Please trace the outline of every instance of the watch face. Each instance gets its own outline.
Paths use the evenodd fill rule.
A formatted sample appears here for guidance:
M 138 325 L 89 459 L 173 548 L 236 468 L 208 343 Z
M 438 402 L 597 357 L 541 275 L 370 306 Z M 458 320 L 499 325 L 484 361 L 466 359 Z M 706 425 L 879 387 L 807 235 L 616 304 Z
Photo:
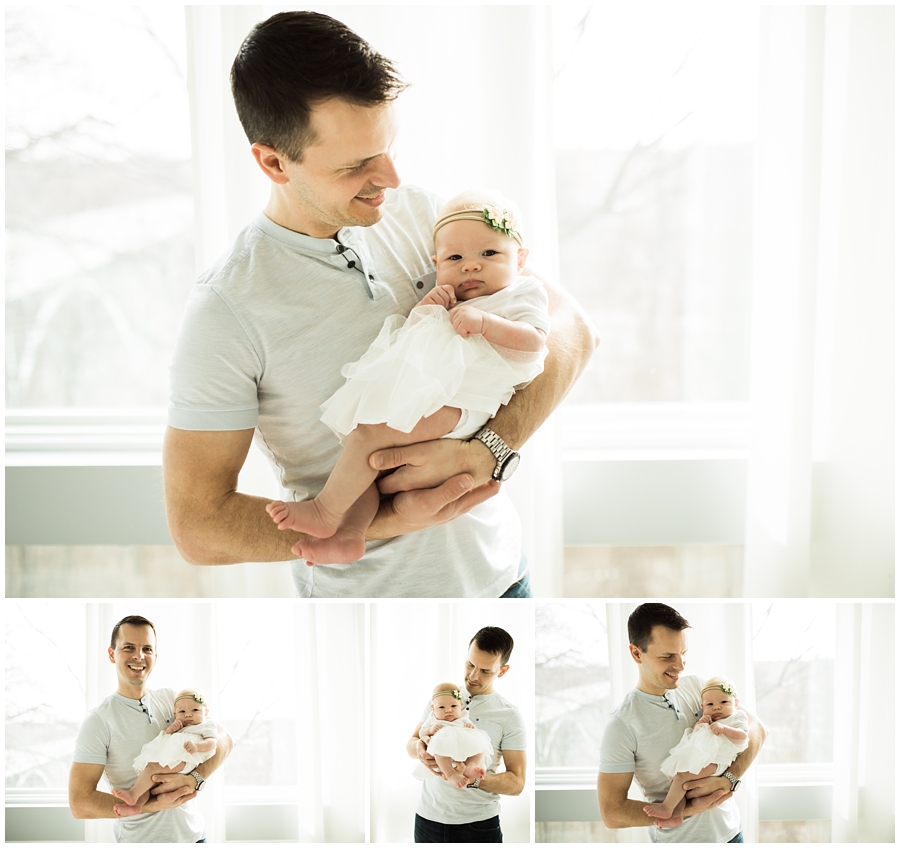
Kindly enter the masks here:
M 504 482 L 510 478 L 516 469 L 520 461 L 520 455 L 514 451 L 506 460 L 502 467 L 498 478 L 500 482 Z

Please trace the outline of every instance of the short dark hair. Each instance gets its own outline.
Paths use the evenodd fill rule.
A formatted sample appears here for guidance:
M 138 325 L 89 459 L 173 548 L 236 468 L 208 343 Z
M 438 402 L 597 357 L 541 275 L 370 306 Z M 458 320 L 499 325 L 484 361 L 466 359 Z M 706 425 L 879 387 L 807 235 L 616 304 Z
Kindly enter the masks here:
M 152 622 L 143 616 L 132 615 L 125 617 L 115 624 L 112 631 L 110 643 L 110 648 L 115 649 L 117 645 L 117 639 L 121 625 L 149 626 L 154 634 L 154 638 L 156 638 L 156 631 Z
M 470 641 L 469 646 L 473 644 L 480 650 L 490 654 L 501 655 L 501 666 L 507 665 L 514 647 L 513 638 L 502 628 L 491 626 L 487 626 L 478 631 Z
M 674 609 L 664 604 L 658 603 L 646 603 L 637 607 L 630 615 L 628 621 L 628 633 L 630 644 L 637 646 L 643 653 L 648 650 L 651 640 L 653 627 L 662 626 L 674 631 L 681 631 L 692 626 L 689 622 Z
M 394 100 L 408 85 L 389 61 L 343 23 L 323 14 L 309 11 L 291 11 L 276 14 L 256 25 L 242 43 L 231 69 L 231 87 L 238 116 L 250 143 L 266 143 L 295 162 L 300 162 L 304 148 L 314 140 L 310 125 L 311 109 L 329 98 L 340 98 L 356 105 L 373 106 Z

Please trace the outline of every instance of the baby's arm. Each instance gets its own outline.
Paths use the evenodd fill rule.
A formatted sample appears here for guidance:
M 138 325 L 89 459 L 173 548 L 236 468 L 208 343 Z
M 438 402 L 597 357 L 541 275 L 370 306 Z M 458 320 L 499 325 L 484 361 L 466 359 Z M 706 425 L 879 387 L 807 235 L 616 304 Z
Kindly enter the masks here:
M 427 743 L 434 734 L 440 729 L 440 725 L 434 725 L 430 726 L 421 728 L 419 734 L 419 738 Z
M 217 741 L 215 738 L 208 738 L 198 742 L 190 740 L 184 742 L 184 747 L 187 752 L 194 754 L 204 752 L 216 751 Z
M 711 729 L 714 735 L 724 735 L 730 740 L 736 742 L 742 742 L 748 740 L 749 736 L 748 732 L 740 728 L 730 726 L 716 722 L 711 725 Z
M 167 727 L 164 733 L 170 735 L 175 733 L 183 728 L 181 721 L 175 718 L 172 723 Z
M 513 321 L 463 304 L 450 311 L 451 324 L 462 337 L 480 334 L 491 344 L 515 350 L 534 352 L 540 351 L 544 346 L 546 334 L 524 321 Z

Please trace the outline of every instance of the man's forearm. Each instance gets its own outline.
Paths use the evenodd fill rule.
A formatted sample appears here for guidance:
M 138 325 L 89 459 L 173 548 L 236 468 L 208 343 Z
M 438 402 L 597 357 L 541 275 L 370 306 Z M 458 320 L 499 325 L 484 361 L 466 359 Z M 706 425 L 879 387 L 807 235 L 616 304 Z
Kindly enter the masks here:
M 79 796 L 76 802 L 70 802 L 70 807 L 75 819 L 88 819 L 119 818 L 114 810 L 114 806 L 123 802 L 108 793 L 97 790 L 92 790 Z
M 548 353 L 543 370 L 528 386 L 514 394 L 509 404 L 501 408 L 488 425 L 513 448 L 519 450 L 564 399 L 588 363 L 597 343 L 597 337 L 592 324 L 577 304 L 559 288 L 545 283 L 549 299 L 552 318 L 552 328 L 547 340 Z
M 225 761 L 233 749 L 234 745 L 233 739 L 229 733 L 219 726 L 218 731 L 219 735 L 217 741 L 216 750 L 213 756 L 204 762 L 198 765 L 196 769 L 204 779 L 208 779 Z
M 740 779 L 747 771 L 761 749 L 767 737 L 767 728 L 754 716 L 748 713 L 749 738 L 748 747 L 738 755 L 731 765 L 728 770 Z
M 525 782 L 524 777 L 512 771 L 505 771 L 497 774 L 486 775 L 481 781 L 480 786 L 482 790 L 501 795 L 517 796 L 523 791 Z

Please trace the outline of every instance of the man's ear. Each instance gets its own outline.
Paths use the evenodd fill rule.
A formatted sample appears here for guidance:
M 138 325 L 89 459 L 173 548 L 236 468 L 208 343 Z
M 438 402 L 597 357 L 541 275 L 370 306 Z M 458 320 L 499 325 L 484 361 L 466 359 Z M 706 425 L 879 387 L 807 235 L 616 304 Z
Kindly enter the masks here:
M 634 661 L 639 664 L 642 664 L 641 651 L 639 647 L 630 643 L 629 650 L 631 655 Z
M 259 166 L 266 176 L 275 183 L 281 185 L 286 184 L 289 179 L 283 165 L 284 156 L 272 146 L 260 143 L 253 143 L 251 147 L 251 151 Z
M 526 262 L 529 252 L 528 248 L 520 247 L 518 250 L 517 267 L 518 271 L 522 270 Z
M 504 665 L 501 669 L 498 674 L 498 678 L 503 676 L 506 674 L 510 667 L 509 665 Z
M 112 647 L 108 647 L 108 653 L 109 659 L 111 663 L 115 664 L 115 657 L 114 650 Z

